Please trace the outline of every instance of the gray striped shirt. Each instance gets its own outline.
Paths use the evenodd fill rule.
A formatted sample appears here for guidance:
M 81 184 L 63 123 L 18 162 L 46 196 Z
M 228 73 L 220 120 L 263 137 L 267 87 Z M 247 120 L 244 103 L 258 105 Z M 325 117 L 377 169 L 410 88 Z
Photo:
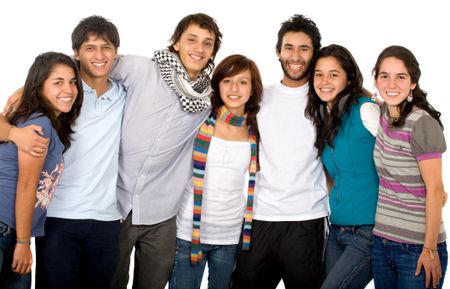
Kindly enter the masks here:
M 403 127 L 395 128 L 390 126 L 386 107 L 384 105 L 374 152 L 375 163 L 380 178 L 379 193 L 374 232 L 375 235 L 398 242 L 414 244 L 423 244 L 425 236 L 425 205 L 426 189 L 418 167 L 418 161 L 435 158 L 441 158 L 446 146 L 442 129 L 436 120 L 423 110 L 417 110 L 409 114 Z M 438 239 L 439 243 L 445 241 L 446 237 L 443 223 L 441 223 Z

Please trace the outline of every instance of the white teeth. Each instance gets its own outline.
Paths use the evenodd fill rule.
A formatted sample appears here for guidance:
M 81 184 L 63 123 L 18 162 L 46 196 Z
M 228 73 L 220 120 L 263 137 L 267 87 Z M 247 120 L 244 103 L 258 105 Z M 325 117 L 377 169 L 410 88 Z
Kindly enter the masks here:
M 395 96 L 399 94 L 396 92 L 387 92 L 387 95 L 390 96 Z
M 228 98 L 233 99 L 239 99 L 240 97 L 241 96 L 230 95 L 232 96 L 228 96 Z
M 71 102 L 72 100 L 72 98 L 70 97 L 59 97 L 61 98 L 57 98 L 62 102 Z
M 105 65 L 107 63 L 93 63 L 93 65 L 97 67 L 101 67 Z
M 197 60 L 203 59 L 201 58 L 203 57 L 193 55 L 191 55 L 191 57 Z
M 326 92 L 330 92 L 333 90 L 330 88 L 323 88 L 319 90 L 322 90 L 320 91 Z
M 302 66 L 303 65 L 299 65 L 289 64 L 289 67 L 294 70 L 300 70 Z

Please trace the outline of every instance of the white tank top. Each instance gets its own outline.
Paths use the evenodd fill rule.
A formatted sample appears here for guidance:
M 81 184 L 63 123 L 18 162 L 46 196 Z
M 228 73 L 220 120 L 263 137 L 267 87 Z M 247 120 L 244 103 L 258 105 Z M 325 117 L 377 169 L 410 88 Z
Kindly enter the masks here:
M 250 160 L 250 143 L 243 141 L 230 141 L 221 139 L 216 137 L 212 137 L 207 158 L 203 195 L 201 221 L 201 234 L 200 240 L 202 244 L 224 245 L 238 244 L 245 211 L 248 181 L 248 168 Z M 191 241 L 192 226 L 193 218 L 193 185 L 190 181 L 184 192 L 183 203 L 177 216 L 177 237 L 187 241 Z

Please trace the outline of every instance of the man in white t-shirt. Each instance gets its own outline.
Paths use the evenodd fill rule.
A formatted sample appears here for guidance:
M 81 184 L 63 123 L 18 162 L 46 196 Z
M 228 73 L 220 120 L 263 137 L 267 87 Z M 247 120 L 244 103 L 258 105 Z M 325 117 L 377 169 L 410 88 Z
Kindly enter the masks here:
M 233 275 L 233 288 L 275 288 L 282 279 L 286 288 L 307 289 L 319 288 L 322 280 L 321 272 L 326 223 L 328 213 L 326 179 L 322 164 L 314 144 L 316 138 L 315 129 L 311 121 L 305 117 L 304 113 L 307 101 L 309 69 L 310 62 L 320 48 L 321 35 L 314 22 L 302 15 L 295 15 L 287 21 L 283 23 L 278 33 L 278 41 L 275 49 L 284 73 L 282 81 L 265 88 L 261 108 L 257 119 L 261 138 L 259 154 L 260 170 L 257 177 L 251 251 L 238 251 L 236 268 Z

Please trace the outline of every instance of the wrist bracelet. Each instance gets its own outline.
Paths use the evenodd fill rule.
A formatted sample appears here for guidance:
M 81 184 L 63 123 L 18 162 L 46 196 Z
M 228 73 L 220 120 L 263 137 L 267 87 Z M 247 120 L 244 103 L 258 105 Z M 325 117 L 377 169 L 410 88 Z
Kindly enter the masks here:
M 433 249 L 423 246 L 423 250 L 422 251 L 426 253 L 430 256 L 431 260 L 435 259 L 434 258 L 434 253 L 432 252 L 437 252 L 437 249 Z
M 22 241 L 25 239 L 17 239 L 16 242 L 16 244 L 25 245 L 31 245 L 31 241 L 30 240 Z
M 430 248 L 425 246 L 423 246 L 423 249 L 428 250 L 433 252 L 437 252 L 437 248 L 435 249 Z

